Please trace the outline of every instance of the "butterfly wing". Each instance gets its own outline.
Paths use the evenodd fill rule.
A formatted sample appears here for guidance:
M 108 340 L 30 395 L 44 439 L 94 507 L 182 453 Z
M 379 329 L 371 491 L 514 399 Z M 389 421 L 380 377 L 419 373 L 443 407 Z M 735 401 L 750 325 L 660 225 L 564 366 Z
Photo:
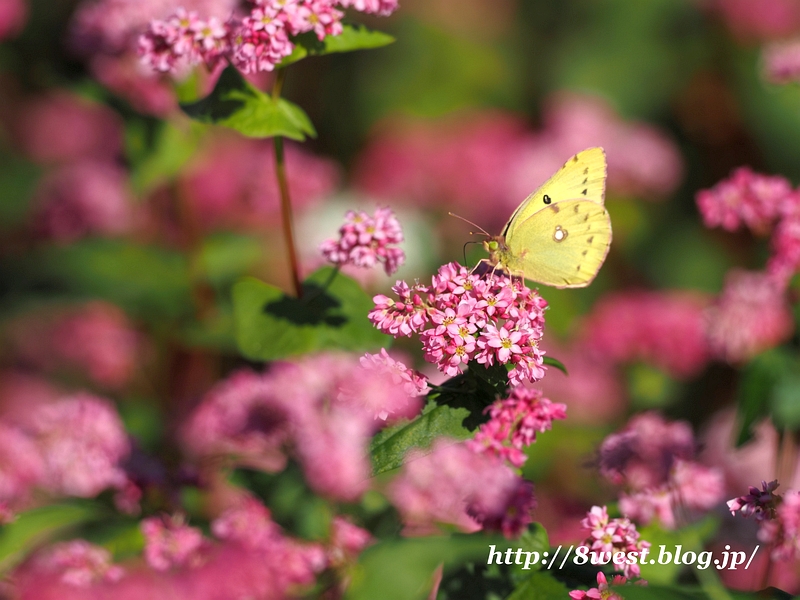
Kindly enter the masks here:
M 569 159 L 553 176 L 522 202 L 506 224 L 502 235 L 508 238 L 514 236 L 516 229 L 535 213 L 546 208 L 568 200 L 584 199 L 600 205 L 604 204 L 605 186 L 607 167 L 605 153 L 602 148 L 596 147 L 580 152 Z
M 604 206 L 592 200 L 574 199 L 556 202 L 534 213 L 516 226 L 512 235 L 506 241 L 508 252 L 503 261 L 504 265 L 513 273 L 522 273 L 525 278 L 558 288 L 568 288 L 585 287 L 594 279 L 607 255 L 612 237 L 610 218 Z

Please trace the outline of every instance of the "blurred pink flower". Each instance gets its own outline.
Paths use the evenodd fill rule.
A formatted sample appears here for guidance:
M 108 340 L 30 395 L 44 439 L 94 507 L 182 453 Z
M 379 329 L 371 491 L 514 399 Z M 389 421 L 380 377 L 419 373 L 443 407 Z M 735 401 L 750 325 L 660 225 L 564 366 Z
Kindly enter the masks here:
M 612 361 L 604 360 L 603 356 L 591 353 L 579 342 L 567 347 L 556 344 L 549 338 L 542 344 L 546 354 L 558 359 L 567 367 L 569 374 L 565 374 L 558 369 L 549 369 L 546 377 L 534 384 L 537 389 L 541 389 L 546 397 L 564 403 L 569 409 L 570 423 L 585 425 L 596 425 L 600 423 L 610 423 L 624 412 L 627 405 L 626 394 L 620 375 Z
M 399 360 L 394 359 L 385 349 L 381 349 L 379 354 L 365 354 L 360 360 L 361 366 L 367 370 L 372 370 L 388 374 L 395 386 L 401 386 L 408 398 L 424 397 L 429 391 L 427 378 L 417 371 L 409 368 Z M 393 408 L 391 414 L 387 411 L 386 415 L 377 415 L 386 421 L 387 415 L 401 412 Z M 397 408 L 407 408 L 403 406 Z
M 800 5 L 794 0 L 760 0 L 756 2 L 752 0 L 705 0 L 709 8 L 720 15 L 735 35 L 744 38 L 769 39 L 782 37 L 796 32 L 800 27 Z
M 739 511 L 743 517 L 753 516 L 756 522 L 776 518 L 775 510 L 781 498 L 773 492 L 780 486 L 777 480 L 774 480 L 769 483 L 761 481 L 761 489 L 749 485 L 748 494 L 729 500 L 727 504 L 731 514 L 735 515 Z
M 361 495 L 369 486 L 370 467 L 367 449 L 372 434 L 387 422 L 378 418 L 381 414 L 411 417 L 420 409 L 420 400 L 395 383 L 393 371 L 363 368 L 353 356 L 321 354 L 289 362 L 274 363 L 266 376 L 244 371 L 234 375 L 211 391 L 191 418 L 184 434 L 188 446 L 196 455 L 231 454 L 241 461 L 272 472 L 282 469 L 286 460 L 284 453 L 290 448 L 300 462 L 310 486 L 319 494 L 351 501 Z
M 729 179 L 722 180 L 710 189 L 699 191 L 696 195 L 696 201 L 706 227 L 720 227 L 729 231 L 735 231 L 743 225 L 760 235 L 768 233 L 777 219 L 790 207 L 798 203 L 790 182 L 781 176 L 767 176 L 756 173 L 747 167 L 740 167 L 734 171 Z
M 36 554 L 31 563 L 26 569 L 28 576 L 57 576 L 58 580 L 70 586 L 86 588 L 97 582 L 103 581 L 110 582 L 117 581 L 123 576 L 124 572 L 120 566 L 114 565 L 111 553 L 107 549 L 79 539 L 66 542 L 57 543 Z
M 0 40 L 16 35 L 22 30 L 27 20 L 28 12 L 27 0 L 0 0 Z
M 800 207 L 796 207 L 786 214 L 777 225 L 773 233 L 771 241 L 772 255 L 767 262 L 767 271 L 777 283 L 787 287 L 792 277 L 800 270 Z
M 172 85 L 167 81 L 143 67 L 135 56 L 128 54 L 113 56 L 99 54 L 92 58 L 89 67 L 94 78 L 113 93 L 127 101 L 133 109 L 141 113 L 161 117 L 165 117 L 178 108 L 177 100 Z
M 507 461 L 516 467 L 521 467 L 527 459 L 524 449 L 536 441 L 536 434 L 551 429 L 553 420 L 566 420 L 566 405 L 552 402 L 543 396 L 541 391 L 518 386 L 512 389 L 508 398 L 504 400 L 499 400 L 486 409 L 490 416 L 490 420 L 480 426 L 473 439 L 466 442 L 469 448 L 479 453 L 486 452 L 497 456 Z
M 123 311 L 112 304 L 96 301 L 87 304 L 65 315 L 56 325 L 52 333 L 52 350 L 57 360 L 84 368 L 95 382 L 109 388 L 120 388 L 129 382 L 137 366 L 137 360 L 141 354 L 142 340 Z
M 45 472 L 45 465 L 39 448 L 33 440 L 21 430 L 11 425 L 0 422 L 0 501 L 8 511 L 21 507 L 28 499 L 33 488 L 41 483 Z
M 208 229 L 227 226 L 252 227 L 254 222 L 258 224 L 278 222 L 280 211 L 280 196 L 275 177 L 273 148 L 271 144 L 228 135 L 212 136 L 182 177 L 182 185 L 194 218 L 200 226 Z M 333 161 L 312 155 L 297 145 L 287 144 L 285 150 L 287 175 L 293 207 L 299 210 L 308 209 L 335 190 L 339 179 L 339 170 Z
M 656 127 L 637 122 L 627 123 L 620 118 L 609 103 L 598 97 L 566 93 L 557 93 L 547 99 L 543 111 L 543 131 L 531 138 L 515 162 L 510 186 L 511 194 L 518 203 L 560 168 L 569 157 L 589 147 L 599 146 L 604 148 L 608 163 L 608 189 L 611 193 L 624 196 L 632 195 L 646 199 L 661 198 L 671 193 L 680 183 L 683 173 L 682 160 L 674 141 Z
M 366 192 L 379 198 L 429 207 L 451 207 L 468 218 L 499 226 L 498 208 L 512 205 L 515 199 L 508 196 L 508 177 L 528 135 L 523 122 L 515 116 L 495 112 L 459 114 L 439 122 L 424 122 L 405 119 L 384 123 L 373 136 L 373 140 L 363 152 L 355 168 L 355 184 Z M 529 190 L 521 197 L 516 199 L 517 203 L 533 190 Z
M 73 162 L 83 159 L 92 159 L 107 162 L 122 152 L 123 121 L 118 114 L 103 104 L 96 103 L 63 90 L 23 99 L 13 112 L 8 125 L 17 144 L 28 157 L 40 163 Z
M 724 498 L 725 489 L 723 476 L 720 469 L 706 467 L 692 461 L 676 460 L 667 483 L 660 486 L 621 494 L 618 506 L 623 515 L 645 526 L 656 519 L 663 529 L 671 530 L 681 525 L 685 525 L 685 520 L 692 512 L 703 513 L 712 508 Z M 679 521 L 679 515 L 683 521 Z
M 701 295 L 681 292 L 638 292 L 615 292 L 601 298 L 586 319 L 583 339 L 589 350 L 600 359 L 624 363 L 638 361 L 663 369 L 673 377 L 682 378 L 690 377 L 702 371 L 708 360 L 709 351 L 705 333 L 704 307 L 707 301 Z
M 378 208 L 373 217 L 362 211 L 348 211 L 345 216 L 345 222 L 339 230 L 339 238 L 325 240 L 320 247 L 321 252 L 329 262 L 339 267 L 350 264 L 364 268 L 371 268 L 382 262 L 387 275 L 393 274 L 405 261 L 405 253 L 397 245 L 404 241 L 401 225 L 390 208 Z
M 18 370 L 5 370 L 0 372 L 0 419 L 4 419 L 10 422 L 17 422 L 24 420 L 25 416 L 42 404 L 54 402 L 63 395 L 56 387 L 44 378 Z
M 85 375 L 97 385 L 110 389 L 120 389 L 130 382 L 144 353 L 143 340 L 123 311 L 114 305 L 101 301 L 93 301 L 82 305 L 49 311 L 45 309 L 24 314 L 13 323 L 9 330 L 11 344 L 18 356 L 31 365 L 52 372 L 66 370 Z
M 391 483 L 388 490 L 389 497 L 402 516 L 406 533 L 412 535 L 424 535 L 436 532 L 438 524 L 450 524 L 465 532 L 473 532 L 482 529 L 500 531 L 508 537 L 517 536 L 531 521 L 530 514 L 534 507 L 533 485 L 518 476 L 500 460 L 491 455 L 474 453 L 465 444 L 439 438 L 429 451 L 411 450 L 399 475 Z
M 331 525 L 331 534 L 327 553 L 329 562 L 335 565 L 340 565 L 349 561 L 354 561 L 365 548 L 376 541 L 370 532 L 354 524 L 346 518 L 341 516 L 335 516 Z
M 72 47 L 82 53 L 87 54 L 98 52 L 109 54 L 117 54 L 130 49 L 139 33 L 143 32 L 152 19 L 166 19 L 179 5 L 188 11 L 195 11 L 203 18 L 217 17 L 224 20 L 234 14 L 239 4 L 238 0 L 183 0 L 178 4 L 173 0 L 84 0 L 79 6 L 73 17 L 70 35 L 70 42 Z
M 734 445 L 739 433 L 739 424 L 734 409 L 719 412 L 709 420 L 701 437 L 703 451 L 701 457 L 705 464 L 718 467 L 724 472 L 727 492 L 731 496 L 741 494 L 741 490 L 746 489 L 755 481 L 765 480 L 769 481 L 776 478 L 776 449 L 779 445 L 777 432 L 772 424 L 766 419 L 753 427 L 754 438 L 739 448 Z M 800 464 L 790 476 L 781 486 L 797 488 L 800 484 Z
M 41 407 L 32 413 L 23 427 L 30 432 L 44 459 L 43 486 L 54 493 L 82 497 L 93 497 L 109 487 L 117 488 L 125 484 L 126 476 L 118 464 L 130 453 L 130 444 L 122 422 L 112 405 L 104 400 L 85 393 L 79 393 Z
M 759 541 L 770 546 L 771 556 L 774 560 L 786 560 L 791 558 L 796 559 L 800 558 L 800 492 L 789 489 L 780 498 L 773 519 L 765 519 L 760 522 L 758 537 Z
M 185 426 L 183 438 L 190 452 L 200 456 L 230 453 L 246 464 L 256 465 L 261 469 L 271 472 L 282 470 L 286 463 L 284 448 L 290 438 L 290 412 L 279 398 L 281 393 L 275 386 L 271 378 L 251 371 L 241 370 L 219 383 L 208 392 Z
M 207 547 L 208 543 L 199 529 L 186 525 L 182 517 L 178 516 L 170 517 L 153 517 L 142 520 L 140 527 L 145 539 L 144 556 L 147 563 L 151 568 L 161 571 L 165 571 L 173 568 L 190 567 L 197 567 L 203 560 L 203 550 Z
M 767 45 L 762 51 L 762 71 L 765 78 L 772 83 L 783 84 L 800 81 L 800 40 L 795 39 L 788 41 L 778 42 Z
M 718 300 L 707 312 L 707 332 L 710 348 L 715 356 L 733 363 L 742 363 L 764 351 L 779 345 L 790 338 L 794 330 L 794 319 L 783 288 L 766 273 L 762 273 L 733 270 L 726 278 L 725 286 Z
M 625 485 L 634 490 L 640 490 L 660 486 L 667 482 L 677 460 L 688 460 L 694 457 L 695 449 L 695 442 L 693 433 L 689 424 L 681 421 L 669 422 L 655 412 L 645 412 L 632 417 L 623 430 L 606 437 L 599 450 L 599 465 L 601 473 L 616 485 Z
M 127 186 L 127 173 L 112 163 L 87 160 L 63 166 L 48 174 L 40 184 L 35 200 L 37 207 L 33 216 L 33 228 L 40 236 L 66 243 L 88 236 L 97 235 L 107 237 L 119 236 L 129 231 L 133 224 L 133 211 Z

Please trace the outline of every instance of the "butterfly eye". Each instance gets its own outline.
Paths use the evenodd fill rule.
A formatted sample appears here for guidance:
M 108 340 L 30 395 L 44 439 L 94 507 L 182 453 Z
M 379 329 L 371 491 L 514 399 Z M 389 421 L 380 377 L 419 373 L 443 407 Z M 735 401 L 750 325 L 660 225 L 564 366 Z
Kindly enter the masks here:
M 549 205 L 552 201 L 551 197 L 548 195 L 544 195 L 543 199 L 544 203 Z
M 497 242 L 493 240 L 489 242 L 488 241 L 487 246 L 490 251 L 495 251 L 497 250 L 499 246 Z

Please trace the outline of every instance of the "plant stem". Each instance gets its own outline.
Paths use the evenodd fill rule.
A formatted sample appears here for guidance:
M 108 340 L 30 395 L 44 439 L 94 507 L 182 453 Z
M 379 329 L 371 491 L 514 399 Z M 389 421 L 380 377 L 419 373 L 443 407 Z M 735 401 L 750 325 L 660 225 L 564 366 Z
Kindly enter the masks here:
M 281 198 L 281 211 L 283 232 L 288 254 L 294 291 L 296 298 L 302 298 L 302 287 L 299 262 L 296 249 L 291 202 L 286 171 L 283 138 L 275 135 L 274 140 L 275 167 Z M 277 70 L 277 77 L 272 90 L 272 96 L 275 101 L 280 97 L 286 74 L 286 68 Z

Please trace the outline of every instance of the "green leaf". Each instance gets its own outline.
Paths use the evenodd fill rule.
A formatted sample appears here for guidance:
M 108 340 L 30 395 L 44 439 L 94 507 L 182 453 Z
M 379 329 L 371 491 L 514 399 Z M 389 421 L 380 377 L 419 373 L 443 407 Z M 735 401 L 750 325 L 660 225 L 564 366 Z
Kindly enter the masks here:
M 543 357 L 543 361 L 545 365 L 551 366 L 562 371 L 565 375 L 569 375 L 567 369 L 563 363 L 557 359 L 547 355 Z
M 795 368 L 796 360 L 787 349 L 777 348 L 764 353 L 758 356 L 744 369 L 737 393 L 737 415 L 740 425 L 739 435 L 736 443 L 738 447 L 750 440 L 753 435 L 753 428 L 758 422 L 769 414 L 771 400 L 773 389 L 779 380 Z
M 463 422 L 470 414 L 466 408 L 456 408 L 438 405 L 430 400 L 421 414 L 413 420 L 383 430 L 374 437 L 370 449 L 373 470 L 373 474 L 377 475 L 401 466 L 408 451 L 412 448 L 428 449 L 437 437 L 447 437 L 460 440 L 467 439 L 472 436 L 471 432 L 463 426 Z
M 455 535 L 451 537 L 428 537 L 383 541 L 369 548 L 360 556 L 358 564 L 353 570 L 351 583 L 345 595 L 345 600 L 422 600 L 428 597 L 433 585 L 433 574 L 438 565 L 443 564 L 446 573 L 450 568 L 471 560 L 486 562 L 489 546 L 493 545 L 504 550 L 510 545 L 506 539 L 475 535 Z
M 234 67 L 228 67 L 223 72 L 214 90 L 206 98 L 190 104 L 182 104 L 181 107 L 188 116 L 200 122 L 216 124 L 235 129 L 247 137 L 262 138 L 281 136 L 303 142 L 307 136 L 316 137 L 316 131 L 306 113 L 298 106 L 282 98 L 275 99 L 251 86 Z
M 313 31 L 296 37 L 293 41 L 295 45 L 293 52 L 281 62 L 280 67 L 284 67 L 311 55 L 315 56 L 378 48 L 394 43 L 395 38 L 383 32 L 372 30 L 361 24 L 343 24 L 343 30 L 341 34 L 336 36 L 326 36 L 321 42 Z
M 26 555 L 39 545 L 63 533 L 68 529 L 103 516 L 106 511 L 97 505 L 89 503 L 72 503 L 46 506 L 34 509 L 20 514 L 15 521 L 0 529 L 0 573 L 6 571 L 24 559 Z
M 513 593 L 506 598 L 506 600 L 563 600 L 568 597 L 569 590 L 562 582 L 558 581 L 548 572 L 536 572 L 521 583 Z
M 157 187 L 174 179 L 181 171 L 197 150 L 201 138 L 206 128 L 198 123 L 182 123 L 178 126 L 165 121 L 157 132 L 152 147 L 145 151 L 146 142 L 142 139 L 145 134 L 136 128 L 136 123 L 129 125 L 126 131 L 126 143 L 128 156 L 132 161 L 131 185 L 138 195 L 145 195 Z
M 234 322 L 237 343 L 242 354 L 249 359 L 269 361 L 327 349 L 340 349 L 352 351 L 375 351 L 386 345 L 389 338 L 375 329 L 366 316 L 374 306 L 370 297 L 350 278 L 334 272 L 333 268 L 325 267 L 312 274 L 305 282 L 303 300 L 290 297 L 277 287 L 252 278 L 245 278 L 233 286 Z
M 774 588 L 769 588 L 761 592 L 751 593 L 726 590 L 719 590 L 718 594 L 712 595 L 698 586 L 652 585 L 643 586 L 627 584 L 622 586 L 615 586 L 611 588 L 617 592 L 626 600 L 723 600 L 790 599 L 791 595 Z

